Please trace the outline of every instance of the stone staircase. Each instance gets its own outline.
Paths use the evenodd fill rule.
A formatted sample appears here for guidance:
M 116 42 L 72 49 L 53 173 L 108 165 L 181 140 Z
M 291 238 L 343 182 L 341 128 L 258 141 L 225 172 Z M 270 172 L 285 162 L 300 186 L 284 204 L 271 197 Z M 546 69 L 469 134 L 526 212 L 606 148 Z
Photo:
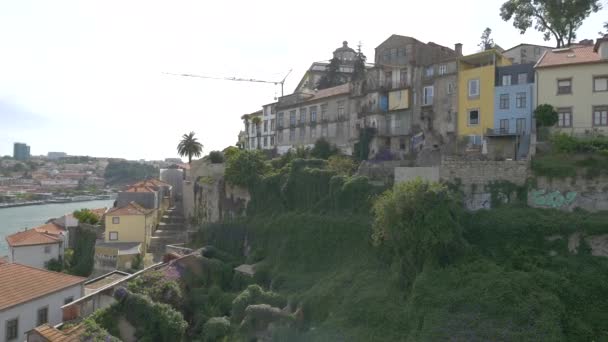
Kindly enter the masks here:
M 149 252 L 152 253 L 155 262 L 160 261 L 165 253 L 166 245 L 185 243 L 187 235 L 185 221 L 181 208 L 174 207 L 167 210 L 161 220 L 156 230 L 152 235 L 150 243 Z

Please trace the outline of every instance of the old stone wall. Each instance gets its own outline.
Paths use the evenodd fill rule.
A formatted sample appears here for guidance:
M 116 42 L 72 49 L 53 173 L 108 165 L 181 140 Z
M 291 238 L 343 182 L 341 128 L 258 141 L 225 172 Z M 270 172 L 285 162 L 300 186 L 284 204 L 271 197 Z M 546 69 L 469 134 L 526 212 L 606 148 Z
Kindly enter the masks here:
M 528 192 L 528 205 L 533 207 L 544 208 L 552 208 L 564 210 L 572 210 L 578 207 L 590 211 L 595 211 L 608 210 L 608 177 L 603 177 L 588 179 L 579 176 L 575 178 L 557 179 L 551 179 L 544 177 L 537 177 L 535 184 Z
M 396 167 L 394 170 L 394 180 L 395 184 L 410 181 L 419 178 L 426 181 L 435 182 L 439 182 L 439 167 Z
M 511 160 L 499 161 L 480 160 L 454 157 L 444 157 L 439 172 L 440 181 L 459 185 L 464 195 L 465 206 L 470 210 L 486 209 L 491 208 L 492 195 L 488 188 L 493 182 L 509 182 L 517 186 L 524 186 L 529 176 L 529 165 L 528 161 L 515 161 Z

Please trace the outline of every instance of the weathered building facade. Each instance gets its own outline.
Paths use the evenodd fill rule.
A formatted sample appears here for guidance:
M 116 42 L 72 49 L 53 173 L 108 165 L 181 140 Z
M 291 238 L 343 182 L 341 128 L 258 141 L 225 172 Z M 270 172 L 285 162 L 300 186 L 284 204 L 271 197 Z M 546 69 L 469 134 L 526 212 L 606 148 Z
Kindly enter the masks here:
M 546 51 L 550 51 L 552 47 L 530 44 L 520 44 L 516 46 L 502 52 L 505 57 L 510 60 L 512 64 L 521 64 L 536 63 L 542 56 Z

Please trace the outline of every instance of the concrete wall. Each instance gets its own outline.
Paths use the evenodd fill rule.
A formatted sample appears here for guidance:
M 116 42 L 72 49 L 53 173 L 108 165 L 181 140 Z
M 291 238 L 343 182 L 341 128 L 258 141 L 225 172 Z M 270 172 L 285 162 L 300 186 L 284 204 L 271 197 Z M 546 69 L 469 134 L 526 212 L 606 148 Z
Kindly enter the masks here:
M 110 214 L 106 216 L 105 225 L 105 242 L 140 242 L 145 244 L 145 250 L 149 245 L 150 237 L 154 227 L 154 221 L 153 214 L 147 216 L 143 215 L 129 215 L 113 216 Z M 118 232 L 118 240 L 110 240 L 110 232 Z M 111 220 L 115 217 L 119 217 L 119 224 L 113 224 Z
M 55 243 L 56 244 L 39 245 L 16 247 L 11 247 L 9 253 L 9 258 L 10 262 L 22 264 L 43 269 L 45 268 L 45 263 L 52 259 L 58 259 L 61 254 L 62 257 L 63 253 L 59 243 Z M 50 252 L 45 254 L 45 246 L 50 246 Z
M 182 190 L 184 174 L 182 169 L 160 169 L 160 180 L 169 184 L 172 186 L 172 190 L 173 200 L 181 200 L 182 196 Z
M 150 209 L 155 209 L 159 208 L 160 200 L 157 192 L 119 192 L 117 198 L 117 207 L 121 207 L 133 201 L 145 208 Z
M 18 334 L 19 338 L 13 341 L 22 341 L 26 340 L 26 333 L 37 326 L 37 313 L 38 309 L 48 306 L 48 323 L 53 326 L 63 322 L 63 316 L 61 308 L 67 298 L 72 297 L 74 301 L 84 295 L 84 289 L 82 283 L 45 296 L 5 310 L 0 311 L 0 338 L 4 341 L 6 334 L 6 322 L 11 319 L 18 318 Z
M 396 184 L 413 180 L 420 178 L 420 179 L 432 182 L 438 182 L 440 178 L 439 175 L 439 167 L 396 167 L 394 170 L 394 180 L 395 184 Z
M 551 48 L 542 46 L 530 45 L 525 44 L 513 48 L 503 53 L 505 57 L 511 60 L 515 64 L 536 63 L 540 58 L 546 50 L 551 50 Z

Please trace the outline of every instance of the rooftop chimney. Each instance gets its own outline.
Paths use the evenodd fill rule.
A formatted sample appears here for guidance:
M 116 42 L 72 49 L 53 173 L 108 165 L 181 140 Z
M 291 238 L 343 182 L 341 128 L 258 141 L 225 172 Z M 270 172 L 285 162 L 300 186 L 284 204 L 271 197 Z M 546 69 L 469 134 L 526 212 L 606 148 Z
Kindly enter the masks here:
M 601 60 L 608 60 L 608 34 L 607 34 L 602 38 L 598 39 L 594 47 L 594 52 L 598 53 L 600 57 Z
M 579 41 L 578 45 L 590 46 L 594 45 L 594 40 L 592 39 L 586 39 Z
M 456 43 L 455 46 L 455 51 L 457 56 L 462 56 L 462 50 L 463 44 L 459 43 Z

